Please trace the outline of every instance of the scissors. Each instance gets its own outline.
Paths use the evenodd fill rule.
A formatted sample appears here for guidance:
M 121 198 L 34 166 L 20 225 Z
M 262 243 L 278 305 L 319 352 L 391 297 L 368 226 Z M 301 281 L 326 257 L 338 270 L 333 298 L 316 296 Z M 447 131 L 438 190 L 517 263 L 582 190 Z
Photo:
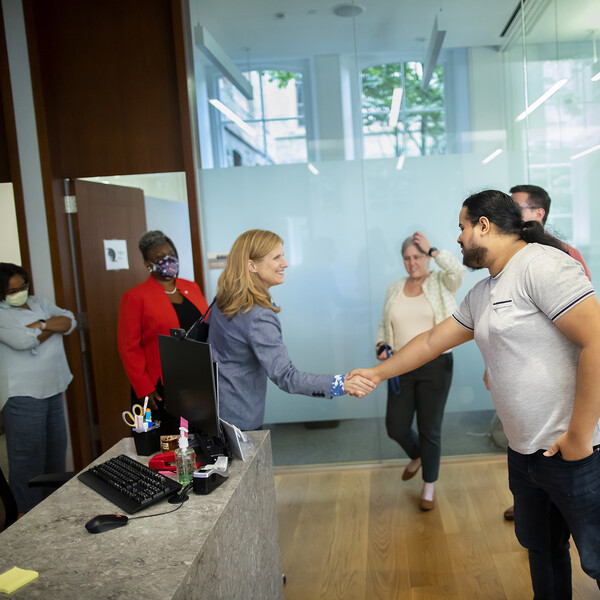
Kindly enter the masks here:
M 132 406 L 131 411 L 124 411 L 122 414 L 123 421 L 130 427 L 142 428 L 143 418 L 143 408 L 140 404 L 136 404 Z

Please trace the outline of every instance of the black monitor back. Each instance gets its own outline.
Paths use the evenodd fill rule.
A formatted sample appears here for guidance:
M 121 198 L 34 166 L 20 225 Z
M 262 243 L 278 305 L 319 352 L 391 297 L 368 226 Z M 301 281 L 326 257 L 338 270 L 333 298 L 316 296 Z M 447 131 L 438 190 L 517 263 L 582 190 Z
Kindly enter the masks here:
M 222 439 L 218 415 L 218 400 L 216 396 L 216 382 L 210 344 L 187 339 L 177 339 L 173 337 L 159 335 L 158 339 L 166 406 L 167 412 L 176 417 L 183 417 L 189 422 L 190 430 L 196 429 L 210 435 L 216 440 Z

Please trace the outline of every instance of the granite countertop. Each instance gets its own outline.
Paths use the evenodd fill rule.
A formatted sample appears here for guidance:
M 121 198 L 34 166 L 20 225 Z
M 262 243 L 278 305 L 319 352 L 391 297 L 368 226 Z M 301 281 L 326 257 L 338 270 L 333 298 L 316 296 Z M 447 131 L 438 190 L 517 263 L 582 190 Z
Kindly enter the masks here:
M 37 571 L 40 577 L 12 594 L 10 598 L 106 598 L 117 599 L 143 596 L 145 600 L 170 598 L 178 588 L 247 470 L 252 466 L 261 445 L 268 442 L 268 431 L 247 432 L 254 445 L 245 462 L 235 459 L 230 464 L 230 477 L 208 496 L 192 494 L 175 513 L 131 521 L 124 527 L 94 535 L 85 530 L 85 523 L 96 515 L 122 512 L 118 508 L 75 477 L 0 535 L 0 574 L 14 566 Z M 119 454 L 125 454 L 146 464 L 149 458 L 136 456 L 132 437 L 122 440 L 94 462 L 99 463 Z M 131 518 L 170 511 L 175 507 L 167 502 L 160 502 L 135 514 Z

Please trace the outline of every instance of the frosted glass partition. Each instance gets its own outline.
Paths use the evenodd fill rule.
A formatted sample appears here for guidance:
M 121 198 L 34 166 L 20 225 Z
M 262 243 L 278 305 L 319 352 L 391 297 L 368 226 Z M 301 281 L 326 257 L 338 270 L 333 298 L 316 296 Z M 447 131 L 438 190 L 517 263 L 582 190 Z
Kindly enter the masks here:
M 312 372 L 337 373 L 375 363 L 374 343 L 384 295 L 388 285 L 405 274 L 400 252 L 401 241 L 418 229 L 424 231 L 436 246 L 449 249 L 458 257 L 458 215 L 462 201 L 470 193 L 488 186 L 507 189 L 506 157 L 482 166 L 482 157 L 473 155 L 451 155 L 408 159 L 400 172 L 395 168 L 397 160 L 335 161 L 317 163 L 318 175 L 313 174 L 305 165 L 290 165 L 208 170 L 201 173 L 206 229 L 204 244 L 207 252 L 226 252 L 239 234 L 250 228 L 268 228 L 282 236 L 288 265 L 285 284 L 271 289 L 275 302 L 283 308 L 280 315 L 286 344 L 297 367 Z M 382 416 L 385 411 L 385 389 L 382 385 L 374 395 L 362 400 L 346 397 L 328 401 L 286 394 L 270 384 L 265 421 L 269 423 L 297 422 Z M 482 383 L 483 361 L 473 342 L 456 350 L 454 379 L 447 407 L 448 411 L 491 409 L 490 398 Z M 481 276 L 482 272 L 468 274 L 458 294 L 459 300 Z M 209 292 L 212 298 L 220 270 L 209 270 Z

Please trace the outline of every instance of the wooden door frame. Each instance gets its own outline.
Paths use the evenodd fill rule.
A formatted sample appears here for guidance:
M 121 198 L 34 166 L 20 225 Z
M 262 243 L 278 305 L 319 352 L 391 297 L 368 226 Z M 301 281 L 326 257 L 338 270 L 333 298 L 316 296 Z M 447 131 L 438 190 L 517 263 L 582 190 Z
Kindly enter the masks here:
M 201 160 L 199 146 L 195 85 L 189 85 L 189 81 L 195 81 L 193 58 L 193 35 L 189 10 L 189 2 L 185 0 L 171 0 L 178 91 L 181 121 L 181 131 L 187 192 L 194 275 L 195 280 L 205 296 L 204 274 L 204 267 L 200 221 L 199 203 L 200 193 L 197 173 L 201 167 Z

